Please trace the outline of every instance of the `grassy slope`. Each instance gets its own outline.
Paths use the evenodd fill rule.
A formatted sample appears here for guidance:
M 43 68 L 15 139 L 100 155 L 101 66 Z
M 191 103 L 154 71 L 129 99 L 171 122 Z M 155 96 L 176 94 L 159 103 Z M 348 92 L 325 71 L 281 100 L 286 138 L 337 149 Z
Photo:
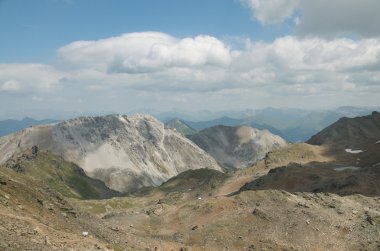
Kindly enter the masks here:
M 12 167 L 17 163 L 24 171 L 19 173 L 15 173 L 15 175 L 22 176 L 26 179 L 31 179 L 36 180 L 59 192 L 64 196 L 83 199 L 98 199 L 107 198 L 118 195 L 118 193 L 106 187 L 103 182 L 91 178 L 86 175 L 81 168 L 72 163 L 66 162 L 62 158 L 47 152 L 40 152 L 35 156 L 25 153 L 20 156 L 18 156 L 10 165 L 8 161 L 8 167 Z
M 192 135 L 196 133 L 197 133 L 197 131 L 189 126 L 185 123 L 182 121 L 178 119 L 174 119 L 170 121 L 164 125 L 168 128 L 177 129 L 175 130 L 183 135 Z

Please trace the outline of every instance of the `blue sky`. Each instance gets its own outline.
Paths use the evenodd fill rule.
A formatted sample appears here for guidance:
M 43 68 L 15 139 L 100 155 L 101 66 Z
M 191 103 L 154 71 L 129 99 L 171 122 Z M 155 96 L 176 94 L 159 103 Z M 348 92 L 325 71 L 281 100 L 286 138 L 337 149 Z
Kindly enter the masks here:
M 114 0 L 110 1 L 102 0 L 34 0 L 30 1 L 20 0 L 5 0 L 0 7 L 0 28 L 2 40 L 2 45 L 0 49 L 0 61 L 9 63 L 33 62 L 37 61 L 42 63 L 49 62 L 53 59 L 57 48 L 76 40 L 94 40 L 131 32 L 148 31 L 158 31 L 181 37 L 192 36 L 200 34 L 205 34 L 222 38 L 246 36 L 252 37 L 256 40 L 272 40 L 279 36 L 287 33 L 291 28 L 287 25 L 277 25 L 263 28 L 258 22 L 251 22 L 249 9 L 243 7 L 237 0 L 162 0 L 158 1 L 146 0 Z
M 346 105 L 363 106 L 379 106 L 380 97 L 380 17 L 377 12 L 380 8 L 379 0 L 192 0 L 27 0 L 0 0 L 0 107 L 0 118 L 29 116 L 46 117 L 103 112 L 125 113 L 132 110 L 152 109 L 163 110 L 207 110 L 250 109 L 266 107 L 300 107 L 312 109 L 323 109 Z

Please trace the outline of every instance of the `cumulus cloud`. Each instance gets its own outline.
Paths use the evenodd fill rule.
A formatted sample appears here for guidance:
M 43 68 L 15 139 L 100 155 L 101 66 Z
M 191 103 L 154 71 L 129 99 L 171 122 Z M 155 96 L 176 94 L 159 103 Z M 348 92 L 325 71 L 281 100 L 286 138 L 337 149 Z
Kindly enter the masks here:
M 250 9 L 252 13 L 252 17 L 257 20 L 264 24 L 271 24 L 280 23 L 292 16 L 300 1 L 301 0 L 245 0 L 241 0 L 242 3 Z
M 289 36 L 277 39 L 271 43 L 250 43 L 247 48 L 239 57 L 235 59 L 232 68 L 233 75 L 237 78 L 235 80 L 243 84 L 261 83 L 263 85 L 276 86 L 278 90 L 286 90 L 288 94 L 295 93 L 302 93 L 311 94 L 331 92 L 336 92 L 342 90 L 352 91 L 364 87 L 368 87 L 373 80 L 374 73 L 370 70 L 380 62 L 380 39 L 365 39 L 357 41 L 346 39 L 323 40 L 318 38 L 304 39 Z M 379 68 L 376 72 L 380 72 Z
M 59 84 L 60 79 L 65 75 L 57 71 L 52 66 L 39 64 L 0 64 L 0 91 L 7 92 L 20 92 L 33 91 L 44 92 L 51 91 L 57 88 Z
M 185 38 L 181 39 L 173 37 L 167 34 L 156 32 L 139 32 L 126 34 L 116 37 L 94 41 L 78 41 L 65 46 L 59 49 L 58 53 L 60 58 L 66 62 L 77 66 L 94 68 L 98 70 L 107 71 L 111 73 L 146 73 L 165 70 L 169 68 L 183 68 L 212 67 L 223 67 L 229 64 L 231 60 L 230 51 L 228 47 L 222 42 L 214 37 L 201 35 L 193 38 Z
M 302 100 L 311 106 L 313 99 L 316 106 L 321 98 L 330 99 L 325 104 L 345 104 L 359 105 L 376 103 L 380 90 L 380 39 L 362 39 L 356 40 L 341 38 L 328 39 L 290 36 L 282 37 L 270 42 L 247 41 L 245 48 L 237 50 L 230 49 L 228 44 L 216 38 L 201 36 L 190 38 L 177 38 L 161 33 L 133 33 L 102 40 L 74 42 L 58 50 L 59 58 L 68 66 L 65 70 L 58 70 L 52 66 L 35 64 L 25 65 L 0 65 L 0 93 L 8 93 L 31 92 L 30 100 L 36 102 L 41 97 L 46 103 L 50 100 L 65 100 L 65 107 L 76 105 L 92 107 L 98 106 L 101 99 L 109 106 L 123 103 L 162 106 L 192 106 L 211 105 L 248 107 L 253 102 L 259 102 L 263 105 L 287 104 L 291 106 Z M 345 103 L 349 97 L 356 97 L 356 103 Z M 42 94 L 45 90 L 50 90 L 49 96 Z M 77 102 L 83 99 L 87 102 Z
M 380 64 L 380 39 L 365 39 L 355 40 L 340 38 L 329 40 L 318 38 L 299 38 L 292 36 L 281 37 L 272 42 L 247 42 L 246 48 L 236 51 L 231 50 L 229 46 L 216 38 L 205 36 L 198 36 L 194 38 L 176 38 L 166 34 L 149 32 L 147 33 L 133 33 L 107 39 L 92 41 L 81 41 L 72 43 L 59 49 L 59 56 L 67 63 L 80 70 L 70 73 L 71 80 L 86 85 L 91 91 L 102 90 L 108 86 L 123 86 L 130 89 L 157 92 L 204 92 L 228 89 L 255 88 L 277 93 L 317 95 L 326 92 L 331 93 L 341 91 L 373 91 L 377 86 L 379 79 L 375 77 L 380 72 L 376 66 Z

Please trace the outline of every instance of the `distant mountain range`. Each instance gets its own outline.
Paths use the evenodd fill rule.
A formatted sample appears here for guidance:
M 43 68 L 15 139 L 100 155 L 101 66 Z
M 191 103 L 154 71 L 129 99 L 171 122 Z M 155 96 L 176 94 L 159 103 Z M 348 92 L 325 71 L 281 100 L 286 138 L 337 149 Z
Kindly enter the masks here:
M 367 108 L 347 106 L 331 110 L 316 110 L 268 108 L 260 109 L 255 109 L 220 111 L 213 111 L 183 112 L 175 110 L 168 112 L 162 112 L 151 109 L 139 110 L 132 111 L 128 114 L 134 114 L 143 111 L 144 113 L 152 115 L 165 123 L 166 128 L 174 128 L 184 135 L 192 134 L 197 131 L 218 125 L 233 126 L 243 125 L 259 129 L 266 129 L 275 134 L 280 136 L 289 142 L 304 142 L 312 136 L 327 126 L 335 122 L 342 117 L 352 117 L 368 115 L 375 110 L 380 110 L 379 108 Z M 52 123 L 58 121 L 49 119 L 43 120 L 37 120 L 30 118 L 26 118 L 20 121 L 11 119 L 0 121 L 0 137 L 34 125 Z
M 289 142 L 304 142 L 310 138 L 310 137 L 329 125 L 335 122 L 342 117 L 353 117 L 371 114 L 372 110 L 368 108 L 348 107 L 341 107 L 335 110 L 317 111 L 310 111 L 298 109 L 284 109 L 268 108 L 260 110 L 251 111 L 251 112 L 246 111 L 247 116 L 236 118 L 237 117 L 223 116 L 216 119 L 200 121 L 194 121 L 176 118 L 175 119 L 178 128 L 173 123 L 171 126 L 181 132 L 179 127 L 183 127 L 185 125 L 191 128 L 187 130 L 194 129 L 198 131 L 211 127 L 219 125 L 230 126 L 236 126 L 243 125 L 253 127 L 261 130 L 266 129 L 272 133 L 280 136 Z M 179 126 L 181 121 L 183 125 Z M 168 122 L 173 121 L 171 118 Z
M 6 135 L 7 135 L 12 133 L 23 129 L 34 125 L 48 124 L 57 122 L 58 121 L 49 119 L 41 120 L 36 120 L 28 117 L 21 120 L 17 120 L 11 119 L 0 121 L 0 137 Z

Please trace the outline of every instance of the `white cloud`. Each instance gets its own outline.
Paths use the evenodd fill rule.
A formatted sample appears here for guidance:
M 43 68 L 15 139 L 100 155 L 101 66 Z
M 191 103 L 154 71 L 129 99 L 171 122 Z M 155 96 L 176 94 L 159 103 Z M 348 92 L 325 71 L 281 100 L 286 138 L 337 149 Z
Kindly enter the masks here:
M 305 93 L 309 95 L 317 95 L 325 92 L 352 91 L 360 89 L 364 91 L 372 91 L 377 88 L 380 71 L 376 66 L 380 64 L 380 39 L 363 39 L 359 40 L 341 39 L 326 40 L 317 38 L 311 38 L 303 39 L 291 36 L 279 38 L 270 43 L 248 41 L 245 49 L 238 51 L 231 51 L 228 45 L 215 38 L 204 36 L 198 36 L 194 38 L 176 38 L 166 34 L 148 32 L 146 33 L 133 33 L 96 41 L 81 41 L 72 43 L 59 49 L 59 57 L 65 60 L 74 70 L 65 73 L 66 79 L 73 86 L 81 86 L 89 92 L 103 92 L 116 86 L 130 89 L 157 92 L 199 92 L 229 89 L 252 88 L 265 90 L 274 93 L 278 90 L 285 92 L 289 95 Z M 20 81 L 13 77 L 7 80 Z
M 0 91 L 15 92 L 37 91 L 41 92 L 45 92 L 53 90 L 57 88 L 60 80 L 64 75 L 53 68 L 52 66 L 39 64 L 0 64 Z
M 177 94 L 187 92 L 201 92 L 247 88 L 265 91 L 270 94 L 299 95 L 303 94 L 312 95 L 330 94 L 342 91 L 349 92 L 360 90 L 364 92 L 377 92 L 379 69 L 374 66 L 380 65 L 380 39 L 362 39 L 357 41 L 343 38 L 330 40 L 315 38 L 303 39 L 291 36 L 279 38 L 270 43 L 248 41 L 245 49 L 238 51 L 231 51 L 227 45 L 215 38 L 205 37 L 198 47 L 197 39 L 188 38 L 180 39 L 161 33 L 133 33 L 117 37 L 97 41 L 75 42 L 59 50 L 59 55 L 74 66 L 81 69 L 70 73 L 70 80 L 80 84 L 85 85 L 88 90 L 94 92 L 102 92 L 113 86 L 117 86 L 147 92 L 176 92 Z M 209 40 L 216 44 L 216 49 L 207 47 Z M 119 63 L 115 68 L 115 54 Z M 190 47 L 182 45 L 189 43 Z
M 375 85 L 376 79 L 372 76 L 380 72 L 380 68 L 373 70 L 373 66 L 380 63 L 380 39 L 365 39 L 356 41 L 352 40 L 344 39 L 325 40 L 316 38 L 310 39 L 301 39 L 289 36 L 277 39 L 272 43 L 251 43 L 244 52 L 241 53 L 239 57 L 234 59 L 230 70 L 236 82 L 240 82 L 242 86 L 254 86 L 255 83 L 264 86 L 268 86 L 269 90 L 274 92 L 277 90 L 285 91 L 289 96 L 293 93 L 320 94 L 343 91 L 352 91 L 365 86 L 372 86 L 366 91 L 378 91 L 379 81 Z
M 301 0 L 241 0 L 242 3 L 250 9 L 252 13 L 252 17 L 257 20 L 264 24 L 271 24 L 280 23 L 292 16 L 300 1 Z
M 19 83 L 19 82 L 12 80 L 8 80 L 6 81 L 1 85 L 0 90 L 5 91 L 16 92 L 20 90 L 21 88 L 20 84 Z
M 339 38 L 328 40 L 317 38 L 302 38 L 291 36 L 281 37 L 272 42 L 261 42 L 247 41 L 245 48 L 234 51 L 224 42 L 215 38 L 200 36 L 193 38 L 177 38 L 161 33 L 139 33 L 141 42 L 137 33 L 96 41 L 74 42 L 59 50 L 59 55 L 69 67 L 64 71 L 45 65 L 0 65 L 0 94 L 8 92 L 30 92 L 30 101 L 36 101 L 40 98 L 44 101 L 32 103 L 52 103 L 75 110 L 78 105 L 91 109 L 106 106 L 109 111 L 114 107 L 146 106 L 199 107 L 250 107 L 258 102 L 263 106 L 284 104 L 290 106 L 298 105 L 302 100 L 307 105 L 317 105 L 322 97 L 330 105 L 368 105 L 378 102 L 376 98 L 380 95 L 380 39 L 364 39 L 354 40 Z M 115 57 L 120 64 L 115 68 Z M 43 94 L 47 90 L 51 90 L 48 94 Z M 216 46 L 207 46 L 211 43 Z
M 213 37 L 201 35 L 193 38 L 185 38 L 181 39 L 173 37 L 167 34 L 156 32 L 139 32 L 126 34 L 116 37 L 94 41 L 78 41 L 65 46 L 59 49 L 58 53 L 60 58 L 66 62 L 81 67 L 87 67 L 103 71 L 122 73 L 146 73 L 164 70 L 170 68 L 185 68 L 208 67 L 223 67 L 229 64 L 231 60 L 230 51 L 221 41 Z

